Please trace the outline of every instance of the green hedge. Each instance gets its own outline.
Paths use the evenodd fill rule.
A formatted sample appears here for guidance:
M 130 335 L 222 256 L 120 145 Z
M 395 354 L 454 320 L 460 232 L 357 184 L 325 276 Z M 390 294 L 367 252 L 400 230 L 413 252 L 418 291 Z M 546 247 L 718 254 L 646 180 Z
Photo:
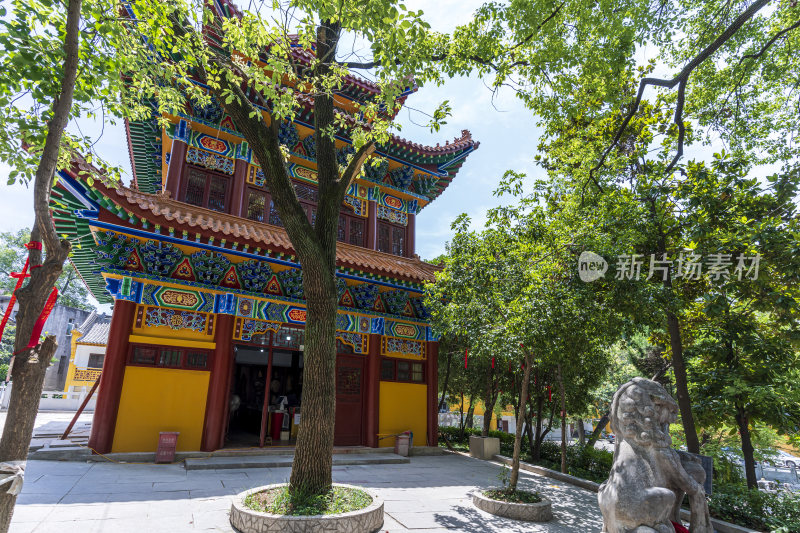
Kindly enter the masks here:
M 451 444 L 455 443 L 468 444 L 469 440 L 469 436 L 480 436 L 483 432 L 477 428 L 465 428 L 463 434 L 458 427 L 439 427 L 439 442 L 443 443 L 445 434 Z M 501 444 L 510 444 L 513 446 L 515 435 L 506 432 L 491 430 L 487 435 L 491 437 L 495 437 L 500 439 Z
M 709 508 L 712 516 L 716 518 L 762 531 L 769 531 L 773 533 L 800 533 L 800 495 L 788 493 L 771 494 L 755 490 L 750 490 L 741 485 L 724 484 L 715 486 L 709 502 Z
M 574 445 L 567 447 L 567 473 L 574 476 L 600 483 L 607 479 L 613 462 L 613 454 L 605 450 Z M 561 463 L 561 442 L 545 441 L 540 446 L 540 460 L 531 462 L 559 471 Z

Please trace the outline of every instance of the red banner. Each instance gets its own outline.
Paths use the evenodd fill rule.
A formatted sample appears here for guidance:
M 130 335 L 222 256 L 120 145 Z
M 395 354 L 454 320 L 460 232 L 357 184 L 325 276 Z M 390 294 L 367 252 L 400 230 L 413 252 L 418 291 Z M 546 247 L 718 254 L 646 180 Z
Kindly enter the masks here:
M 49 315 L 52 311 L 56 303 L 58 296 L 58 289 L 54 287 L 42 311 L 35 324 L 28 344 L 25 349 L 31 349 L 35 347 L 39 344 L 39 339 L 45 323 Z
M 464 368 L 467 369 L 468 363 L 468 348 L 465 348 L 464 363 Z
M 0 324 L 0 339 L 2 335 L 16 303 L 16 291 L 21 288 L 22 285 L 25 278 L 29 277 L 28 270 L 30 257 L 27 257 L 21 273 L 11 273 L 10 277 L 18 279 Z M 42 250 L 42 243 L 37 241 L 31 241 L 24 246 L 28 249 Z

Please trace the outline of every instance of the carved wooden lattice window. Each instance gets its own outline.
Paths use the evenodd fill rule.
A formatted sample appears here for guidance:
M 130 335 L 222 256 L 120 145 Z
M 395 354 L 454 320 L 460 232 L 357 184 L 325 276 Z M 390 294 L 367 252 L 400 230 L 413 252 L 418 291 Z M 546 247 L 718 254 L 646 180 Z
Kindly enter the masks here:
M 270 204 L 269 219 L 269 223 L 275 225 L 279 226 L 283 226 L 283 225 L 277 210 L 273 201 L 271 201 Z
M 216 211 L 227 212 L 228 206 L 228 198 L 229 178 L 218 174 L 191 167 L 187 167 L 187 179 L 183 194 L 183 201 L 187 203 L 201 207 L 205 207 Z
M 383 222 L 378 222 L 377 246 L 379 251 L 400 256 L 405 256 L 405 245 L 406 227 L 399 226 Z
M 363 219 L 346 215 L 347 214 L 340 214 L 339 219 L 337 240 L 358 246 L 364 246 L 364 227 L 365 225 Z
M 266 218 L 266 196 L 263 192 L 252 189 L 248 189 L 248 196 L 246 215 L 248 219 L 260 222 L 264 222 Z
M 228 179 L 216 176 L 210 176 L 209 193 L 208 208 L 217 211 L 226 212 L 226 200 L 227 180 Z
M 132 345 L 129 361 L 131 365 L 156 367 L 179 368 L 194 370 L 208 370 L 211 355 L 210 351 L 202 350 L 160 346 Z
M 389 358 L 384 358 L 381 363 L 381 381 L 391 381 L 415 383 L 425 383 L 425 377 L 424 364 L 412 361 Z
M 189 173 L 184 202 L 198 206 L 204 206 L 205 186 L 205 174 L 193 169 Z
M 336 383 L 337 395 L 361 395 L 361 369 L 357 367 L 340 366 L 337 370 Z

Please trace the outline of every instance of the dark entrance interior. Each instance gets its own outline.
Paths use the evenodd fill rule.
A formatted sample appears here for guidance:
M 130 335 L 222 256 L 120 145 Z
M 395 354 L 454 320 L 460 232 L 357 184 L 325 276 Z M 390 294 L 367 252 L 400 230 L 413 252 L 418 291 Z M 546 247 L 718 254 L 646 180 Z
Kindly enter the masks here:
M 231 376 L 226 447 L 245 447 L 271 445 L 289 445 L 294 442 L 301 413 L 303 353 L 303 330 L 287 326 L 276 331 L 254 336 L 250 344 L 239 344 L 234 347 L 234 363 Z
M 254 336 L 250 344 L 239 344 L 234 347 L 234 362 L 231 377 L 226 447 L 236 448 L 260 446 L 285 446 L 294 444 L 302 417 L 303 366 L 303 330 L 286 326 L 277 331 Z M 363 430 L 363 406 L 366 387 L 364 381 L 365 357 L 353 352 L 353 348 L 338 341 L 336 371 L 336 404 L 334 444 L 338 446 L 357 446 L 365 444 Z

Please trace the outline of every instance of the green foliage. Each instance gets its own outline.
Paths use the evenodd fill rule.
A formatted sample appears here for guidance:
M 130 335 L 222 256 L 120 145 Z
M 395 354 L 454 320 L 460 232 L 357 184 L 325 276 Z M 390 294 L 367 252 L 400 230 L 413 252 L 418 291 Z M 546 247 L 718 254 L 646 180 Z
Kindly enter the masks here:
M 30 241 L 30 229 L 24 228 L 15 232 L 0 232 L 0 293 L 10 295 L 14 290 L 17 280 L 9 276 L 13 272 L 22 272 L 28 253 L 24 245 Z M 91 310 L 96 309 L 89 299 L 89 293 L 81 280 L 72 264 L 65 264 L 65 266 L 55 286 L 59 289 L 59 304 L 85 310 Z M 5 341 L 9 332 L 10 323 L 3 337 Z M 10 339 L 13 344 L 13 334 L 12 333 Z M 12 351 L 9 344 L 9 353 Z
M 607 480 L 613 463 L 613 454 L 608 451 L 591 447 L 585 447 L 578 445 L 567 446 L 567 472 L 577 477 L 601 483 Z M 556 470 L 560 470 L 561 456 L 561 449 L 560 442 L 546 441 L 541 444 L 540 460 L 534 463 Z
M 445 438 L 452 443 L 464 443 L 468 444 L 469 436 L 481 436 L 481 429 L 473 428 L 464 428 L 463 433 L 458 427 L 450 426 L 441 426 L 439 429 L 439 442 L 444 443 Z M 514 435 L 510 433 L 494 430 L 490 430 L 488 436 L 491 437 L 499 438 L 502 444 L 508 444 L 513 445 L 514 439 Z
M 352 488 L 335 486 L 326 494 L 314 494 L 301 489 L 293 491 L 286 485 L 268 491 L 258 492 L 247 497 L 244 501 L 245 506 L 256 511 L 282 515 L 301 516 L 338 514 L 362 509 L 372 504 L 372 498 L 364 491 Z
M 709 509 L 712 516 L 729 522 L 763 531 L 769 531 L 773 533 L 795 533 L 800 532 L 800 497 L 792 493 L 784 492 L 772 494 L 746 488 L 740 485 L 723 484 L 715 486 L 713 494 L 709 501 Z
M 7 184 L 30 182 L 36 171 L 47 134 L 55 99 L 60 91 L 65 61 L 64 40 L 68 2 L 31 2 L 13 0 L 4 4 L 0 18 L 0 47 L 3 51 L 0 63 L 0 159 L 11 167 Z M 81 29 L 78 71 L 79 77 L 74 89 L 72 117 L 104 118 L 123 115 L 125 108 L 117 96 L 124 82 L 121 71 L 125 67 L 118 56 L 109 51 L 109 39 L 119 30 L 112 15 L 119 9 L 118 3 L 101 0 L 81 2 Z M 99 161 L 92 148 L 95 140 L 66 130 L 63 135 L 58 168 L 67 168 L 72 150 L 86 154 L 88 162 Z M 104 163 L 108 179 L 118 179 L 120 169 Z
M 505 502 L 516 503 L 540 503 L 542 500 L 538 493 L 522 490 L 514 490 L 504 489 L 502 490 L 484 490 L 482 494 L 491 499 Z M 500 472 L 507 472 L 506 467 Z

